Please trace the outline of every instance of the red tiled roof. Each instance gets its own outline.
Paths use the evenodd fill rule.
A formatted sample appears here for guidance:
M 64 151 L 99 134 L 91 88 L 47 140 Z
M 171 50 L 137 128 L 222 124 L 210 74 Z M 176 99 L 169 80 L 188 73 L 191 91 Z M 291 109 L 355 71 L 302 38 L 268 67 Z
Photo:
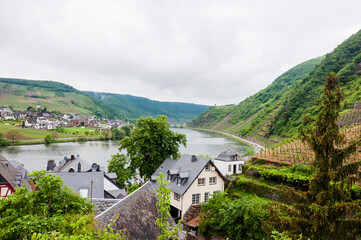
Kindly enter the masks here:
M 200 220 L 200 216 L 198 216 L 192 219 L 186 223 L 185 224 L 191 227 L 198 227 Z

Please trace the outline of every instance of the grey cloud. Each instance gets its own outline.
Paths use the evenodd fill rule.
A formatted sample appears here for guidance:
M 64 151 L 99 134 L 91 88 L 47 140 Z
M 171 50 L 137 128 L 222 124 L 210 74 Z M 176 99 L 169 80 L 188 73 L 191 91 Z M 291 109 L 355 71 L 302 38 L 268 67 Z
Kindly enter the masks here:
M 137 95 L 159 100 L 192 102 L 213 105 L 237 103 L 267 86 L 277 77 L 290 68 L 304 61 L 327 53 L 358 30 L 361 22 L 358 11 L 361 6 L 359 1 L 349 1 L 345 4 L 329 1 L 215 1 L 211 0 L 195 1 L 47 1 L 26 2 L 22 1 L 0 1 L 0 76 L 34 79 L 49 79 L 66 83 L 82 90 L 102 91 Z

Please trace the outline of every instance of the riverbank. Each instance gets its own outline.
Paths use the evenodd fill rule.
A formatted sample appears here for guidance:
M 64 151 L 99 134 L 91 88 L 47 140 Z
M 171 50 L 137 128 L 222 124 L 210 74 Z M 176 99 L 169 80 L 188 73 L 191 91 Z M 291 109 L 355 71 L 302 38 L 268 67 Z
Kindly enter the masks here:
M 79 142 L 96 141 L 102 141 L 106 139 L 102 139 L 99 137 L 86 138 L 81 138 L 75 137 L 77 138 L 66 138 L 53 140 L 49 143 L 48 144 L 57 143 Z M 39 139 L 36 139 L 32 140 L 22 140 L 14 142 L 7 142 L 7 145 L 3 145 L 6 146 L 15 146 L 28 145 L 32 145 L 47 144 L 45 141 L 46 140 Z M 107 140 L 109 140 L 108 138 Z
M 263 150 L 265 150 L 265 146 L 262 146 L 261 144 L 251 140 L 252 139 L 247 139 L 241 136 L 224 132 L 213 130 L 204 129 L 200 128 L 189 128 L 195 130 L 208 132 L 215 133 L 228 137 L 243 143 L 246 144 L 252 148 L 255 154 L 257 154 Z

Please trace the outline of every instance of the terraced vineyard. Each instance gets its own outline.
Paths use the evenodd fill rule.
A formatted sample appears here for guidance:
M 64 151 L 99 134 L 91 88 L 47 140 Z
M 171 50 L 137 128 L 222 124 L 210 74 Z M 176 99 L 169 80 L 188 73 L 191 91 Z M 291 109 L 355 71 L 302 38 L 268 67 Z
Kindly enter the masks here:
M 308 144 L 303 142 L 299 139 L 294 139 L 293 141 L 279 145 L 269 150 L 262 152 L 254 157 L 257 159 L 264 159 L 271 162 L 282 162 L 292 164 L 300 163 L 303 164 L 308 165 L 314 161 L 315 156 L 313 152 L 310 148 Z M 346 147 L 352 142 L 361 139 L 361 124 L 360 124 L 343 127 L 341 131 L 345 136 L 345 140 L 343 144 L 337 147 Z M 347 161 L 361 160 L 361 153 L 359 148 Z

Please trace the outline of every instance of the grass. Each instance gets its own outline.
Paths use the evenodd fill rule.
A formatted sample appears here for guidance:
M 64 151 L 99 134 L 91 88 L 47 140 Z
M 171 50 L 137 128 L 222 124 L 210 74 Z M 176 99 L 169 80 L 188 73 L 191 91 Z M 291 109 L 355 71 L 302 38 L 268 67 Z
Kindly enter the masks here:
M 15 124 L 20 124 L 23 122 L 19 121 L 2 121 L 4 122 L 0 122 L 0 133 L 3 134 L 7 133 L 10 129 L 18 129 L 23 137 L 27 138 L 36 139 L 44 139 L 46 135 L 51 134 L 52 131 L 43 130 L 39 130 L 31 128 L 21 128 L 14 125 Z M 85 135 L 85 131 L 94 130 L 93 128 L 66 128 L 64 133 L 59 133 L 59 138 L 73 138 L 78 136 L 79 135 Z M 4 124 L 9 124 L 7 125 Z

